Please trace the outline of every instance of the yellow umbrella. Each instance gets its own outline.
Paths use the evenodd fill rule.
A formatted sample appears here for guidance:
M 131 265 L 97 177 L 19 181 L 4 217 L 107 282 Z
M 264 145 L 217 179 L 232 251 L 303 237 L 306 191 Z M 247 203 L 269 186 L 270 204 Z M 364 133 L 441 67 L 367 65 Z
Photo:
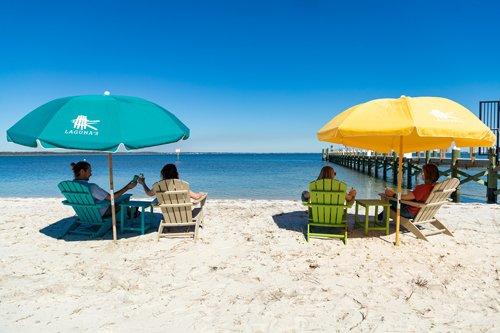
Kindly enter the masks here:
M 403 96 L 396 99 L 387 98 L 374 100 L 351 107 L 332 119 L 317 132 L 318 140 L 382 152 L 397 151 L 399 156 L 397 191 L 398 203 L 396 225 L 396 245 L 399 245 L 400 209 L 399 201 L 401 196 L 402 172 L 402 158 L 404 153 L 432 149 L 445 149 L 454 144 L 459 147 L 491 147 L 495 141 L 495 137 L 491 130 L 470 111 L 461 105 L 449 99 L 437 97 L 418 97 L 412 98 Z

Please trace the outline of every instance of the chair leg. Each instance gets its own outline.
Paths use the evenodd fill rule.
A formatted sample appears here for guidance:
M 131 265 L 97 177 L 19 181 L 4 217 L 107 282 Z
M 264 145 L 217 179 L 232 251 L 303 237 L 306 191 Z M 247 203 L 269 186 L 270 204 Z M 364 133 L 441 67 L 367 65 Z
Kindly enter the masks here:
M 200 224 L 200 222 L 197 222 L 195 226 L 194 237 L 194 239 L 195 243 L 198 238 L 198 232 Z
M 160 237 L 163 232 L 164 227 L 163 222 L 163 220 L 161 220 L 159 226 L 158 230 L 157 241 L 159 241 Z
M 112 225 L 111 221 L 110 223 L 105 223 L 95 232 L 93 236 L 96 237 L 102 237 L 105 233 L 111 229 Z
M 142 210 L 141 217 L 141 234 L 144 235 L 145 233 L 145 208 L 144 206 L 140 209 Z
M 386 235 L 389 235 L 389 226 L 390 220 L 389 207 L 385 205 L 384 210 L 385 225 L 386 231 Z
M 407 219 L 401 216 L 400 219 L 400 224 L 415 235 L 418 239 L 422 239 L 427 241 L 427 239 L 425 235 L 412 223 Z M 390 210 L 391 217 L 395 222 L 396 220 L 396 212 Z
M 368 235 L 369 221 L 369 209 L 367 206 L 365 211 L 364 228 L 364 233 L 366 237 Z
M 414 234 L 417 238 L 422 239 L 428 241 L 428 240 L 424 234 L 412 223 L 407 219 L 402 217 L 401 217 L 400 221 L 403 226 L 408 230 Z
M 444 229 L 445 231 L 443 233 L 453 237 L 453 235 L 449 229 L 442 223 L 436 219 L 436 221 L 435 222 L 431 222 L 432 225 L 438 229 Z
M 80 224 L 80 223 L 77 217 L 68 227 L 58 238 L 59 239 L 63 238 L 63 237 L 69 233 L 70 233 L 77 228 Z
M 198 218 L 200 227 L 203 227 L 204 219 L 204 213 L 203 209 L 202 209 L 199 214 L 199 217 Z
M 124 229 L 125 215 L 125 213 L 124 215 L 126 209 L 124 206 L 120 211 L 120 229 L 122 233 Z

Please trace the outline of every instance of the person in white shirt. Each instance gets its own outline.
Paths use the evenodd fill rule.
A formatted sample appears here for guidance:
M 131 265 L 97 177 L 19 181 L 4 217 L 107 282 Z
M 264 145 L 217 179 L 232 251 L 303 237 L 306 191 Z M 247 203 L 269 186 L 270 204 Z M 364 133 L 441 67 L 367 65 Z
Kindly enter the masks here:
M 100 209 L 101 216 L 106 217 L 111 216 L 111 208 L 110 204 L 111 196 L 108 192 L 97 185 L 97 184 L 89 182 L 89 180 L 92 175 L 92 169 L 90 163 L 85 161 L 81 161 L 76 163 L 70 163 L 74 174 L 74 181 L 84 184 L 88 187 L 94 200 L 94 202 L 99 203 L 99 202 L 108 201 L 110 205 L 104 206 Z M 125 186 L 119 190 L 114 193 L 114 198 L 117 199 L 118 198 L 129 190 L 134 188 L 138 183 L 131 181 Z M 115 206 L 115 212 L 119 212 L 119 206 Z

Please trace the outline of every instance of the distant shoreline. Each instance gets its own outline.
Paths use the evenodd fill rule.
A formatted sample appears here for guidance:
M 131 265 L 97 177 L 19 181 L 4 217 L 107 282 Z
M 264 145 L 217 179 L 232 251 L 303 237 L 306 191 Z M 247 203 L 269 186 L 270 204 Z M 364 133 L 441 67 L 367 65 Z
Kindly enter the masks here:
M 74 155 L 107 155 L 107 152 L 85 151 L 76 151 L 72 152 L 0 152 L 0 156 L 41 156 Z M 181 152 L 180 155 L 195 155 L 206 154 L 204 155 L 213 154 L 211 155 L 220 154 L 232 154 L 237 155 L 242 154 L 253 155 L 260 154 L 258 155 L 269 154 L 314 154 L 321 155 L 321 153 L 315 152 Z M 176 155 L 176 152 L 116 152 L 118 153 L 111 153 L 116 156 L 117 155 Z

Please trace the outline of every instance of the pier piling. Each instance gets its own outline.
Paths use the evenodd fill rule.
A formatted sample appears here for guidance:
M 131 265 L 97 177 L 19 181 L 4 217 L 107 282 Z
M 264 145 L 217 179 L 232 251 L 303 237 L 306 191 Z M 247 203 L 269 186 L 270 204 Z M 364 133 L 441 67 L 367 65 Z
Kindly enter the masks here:
M 406 163 L 407 167 L 407 188 L 412 188 L 412 168 L 413 168 L 411 159 L 407 159 Z
M 383 180 L 386 181 L 387 181 L 387 171 L 388 165 L 387 160 L 387 156 L 388 155 L 384 154 L 383 161 Z
M 460 179 L 458 169 L 457 163 L 460 156 L 460 149 L 454 148 L 452 149 L 451 170 L 451 177 Z M 453 202 L 457 202 L 459 201 L 460 193 L 460 185 L 459 185 L 456 190 L 451 195 Z
M 394 152 L 393 151 L 392 158 L 392 162 L 393 180 L 393 184 L 396 185 L 397 185 L 398 166 L 398 162 L 396 153 Z
M 488 169 L 487 178 L 487 203 L 497 203 L 498 191 L 498 167 L 496 164 L 496 148 L 490 148 L 488 152 L 489 165 Z

